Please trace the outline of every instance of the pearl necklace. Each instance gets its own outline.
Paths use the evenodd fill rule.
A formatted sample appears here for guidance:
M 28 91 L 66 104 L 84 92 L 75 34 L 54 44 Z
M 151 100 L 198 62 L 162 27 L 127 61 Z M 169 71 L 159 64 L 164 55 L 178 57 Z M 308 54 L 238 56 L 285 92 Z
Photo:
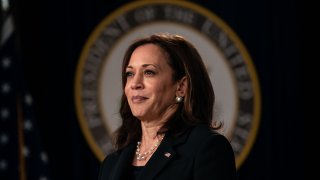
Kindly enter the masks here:
M 156 143 L 147 151 L 143 153 L 140 152 L 141 142 L 139 141 L 137 142 L 136 153 L 136 158 L 138 161 L 142 161 L 146 160 L 149 155 L 153 153 L 156 148 L 157 150 L 157 148 L 163 139 L 164 138 L 164 134 L 163 136 L 162 134 L 160 138 L 157 138 Z

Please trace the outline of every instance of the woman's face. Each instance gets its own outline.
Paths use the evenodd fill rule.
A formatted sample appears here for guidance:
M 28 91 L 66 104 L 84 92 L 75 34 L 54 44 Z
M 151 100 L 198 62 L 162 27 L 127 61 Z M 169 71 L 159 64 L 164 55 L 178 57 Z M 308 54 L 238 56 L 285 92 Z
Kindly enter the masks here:
M 167 56 L 161 48 L 153 44 L 146 44 L 135 49 L 131 56 L 130 60 L 126 69 L 126 73 L 127 81 L 125 87 L 125 92 L 129 105 L 134 116 L 141 120 L 151 121 L 153 120 L 157 120 L 162 117 L 172 113 L 174 111 L 173 107 L 175 103 L 175 99 L 177 84 L 179 83 L 173 82 L 173 71 L 167 62 Z

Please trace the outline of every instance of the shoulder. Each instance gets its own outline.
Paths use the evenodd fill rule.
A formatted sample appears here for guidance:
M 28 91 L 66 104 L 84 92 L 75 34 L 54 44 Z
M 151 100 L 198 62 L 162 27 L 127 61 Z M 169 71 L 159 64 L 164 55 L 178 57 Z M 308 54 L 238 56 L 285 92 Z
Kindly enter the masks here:
M 119 158 L 121 154 L 122 150 L 118 150 L 116 151 L 115 151 L 107 155 L 102 162 L 102 167 L 107 166 L 109 166 L 115 163 Z
M 108 164 L 108 163 L 116 161 L 118 159 L 120 152 L 118 151 L 114 151 L 116 152 L 113 152 L 107 155 L 104 159 L 102 163 L 103 164 Z
M 204 179 L 202 174 L 206 174 L 213 179 L 236 179 L 236 171 L 235 158 L 233 150 L 231 144 L 227 138 L 223 135 L 213 130 L 209 127 L 204 125 L 200 125 L 195 127 L 194 127 L 190 133 L 189 137 L 189 141 L 194 144 L 194 159 L 195 167 L 202 167 L 195 170 L 195 175 L 196 179 Z
M 216 138 L 225 138 L 225 137 L 216 131 L 214 130 L 210 127 L 206 125 L 200 124 L 201 125 L 197 125 L 193 127 L 190 131 L 189 136 L 191 138 L 201 138 L 201 139 L 209 137 Z
M 100 167 L 99 178 L 100 179 L 108 179 L 104 177 L 109 174 L 111 174 L 108 172 L 111 172 L 113 168 L 115 163 L 118 161 L 120 152 L 119 151 L 115 151 L 117 152 L 114 152 L 106 156 L 102 162 Z
M 222 148 L 224 149 L 228 149 L 232 152 L 232 148 L 230 143 L 228 139 L 223 135 L 214 130 L 208 126 L 206 125 L 196 125 L 190 130 L 188 138 L 189 143 L 193 144 L 194 146 L 199 148 L 203 147 L 207 148 L 211 146 L 215 148 L 216 149 Z

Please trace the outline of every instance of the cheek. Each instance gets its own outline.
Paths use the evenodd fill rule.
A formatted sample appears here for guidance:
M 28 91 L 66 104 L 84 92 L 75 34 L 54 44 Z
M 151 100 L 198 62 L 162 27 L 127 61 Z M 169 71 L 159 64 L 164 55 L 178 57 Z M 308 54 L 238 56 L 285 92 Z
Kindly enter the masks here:
M 126 86 L 124 88 L 124 93 L 127 97 L 128 96 L 130 91 L 129 90 L 127 83 Z
M 159 86 L 154 90 L 158 93 L 156 94 L 159 94 L 158 98 L 163 99 L 167 99 L 169 98 L 170 100 L 171 96 L 174 96 L 175 94 L 174 85 L 170 84 L 171 85 Z

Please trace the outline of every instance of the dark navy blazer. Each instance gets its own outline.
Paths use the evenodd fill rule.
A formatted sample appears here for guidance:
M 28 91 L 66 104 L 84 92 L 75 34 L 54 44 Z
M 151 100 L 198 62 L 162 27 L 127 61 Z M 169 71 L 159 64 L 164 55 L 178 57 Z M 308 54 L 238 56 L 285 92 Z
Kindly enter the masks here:
M 232 180 L 236 179 L 236 170 L 234 153 L 228 140 L 222 135 L 215 132 L 205 125 L 197 125 L 184 133 L 178 137 L 172 136 L 168 132 L 159 147 L 154 153 L 145 166 L 138 177 L 138 180 L 219 180 Z M 134 143 L 121 150 L 115 152 L 107 156 L 102 163 L 99 175 L 99 180 L 123 180 L 127 179 L 135 153 L 136 144 Z

